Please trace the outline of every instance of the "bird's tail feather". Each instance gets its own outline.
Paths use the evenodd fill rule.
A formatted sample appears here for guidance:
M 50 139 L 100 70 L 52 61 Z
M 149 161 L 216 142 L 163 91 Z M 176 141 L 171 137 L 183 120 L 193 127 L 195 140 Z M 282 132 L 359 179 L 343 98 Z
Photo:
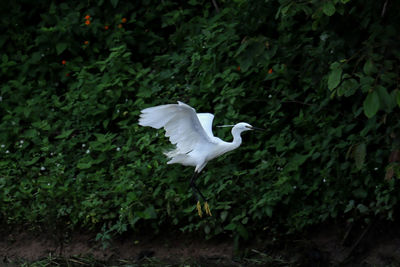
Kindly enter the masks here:
M 177 149 L 171 149 L 173 150 L 168 150 L 163 152 L 164 155 L 171 159 L 172 158 L 178 154 L 179 154 L 177 151 Z
M 190 165 L 188 161 L 190 158 L 187 153 L 180 153 L 182 152 L 178 149 L 171 149 L 173 150 L 165 151 L 164 154 L 169 158 L 169 162 L 168 160 L 167 164 L 171 164 L 178 163 L 185 165 Z

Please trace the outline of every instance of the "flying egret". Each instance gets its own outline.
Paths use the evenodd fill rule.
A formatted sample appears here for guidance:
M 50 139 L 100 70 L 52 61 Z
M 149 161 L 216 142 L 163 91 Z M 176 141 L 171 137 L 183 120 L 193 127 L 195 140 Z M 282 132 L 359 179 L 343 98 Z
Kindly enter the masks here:
M 233 142 L 226 142 L 213 135 L 212 130 L 212 123 L 215 115 L 208 113 L 196 113 L 196 110 L 183 102 L 178 101 L 178 104 L 170 104 L 157 106 L 144 109 L 140 113 L 139 125 L 152 127 L 156 129 L 164 128 L 166 132 L 164 136 L 169 137 L 170 142 L 176 146 L 175 149 L 169 151 L 164 154 L 170 159 L 167 164 L 179 163 L 186 166 L 195 166 L 195 171 L 193 177 L 191 178 L 190 185 L 197 200 L 197 208 L 199 216 L 203 216 L 200 202 L 196 192 L 197 190 L 204 202 L 204 209 L 206 213 L 211 216 L 211 212 L 208 203 L 206 199 L 196 185 L 195 181 L 198 175 L 203 169 L 209 161 L 240 146 L 242 142 L 241 133 L 245 131 L 254 130 L 264 130 L 259 128 L 254 127 L 247 123 L 241 122 L 234 125 L 225 125 L 216 127 L 233 127 L 231 131 L 233 136 Z

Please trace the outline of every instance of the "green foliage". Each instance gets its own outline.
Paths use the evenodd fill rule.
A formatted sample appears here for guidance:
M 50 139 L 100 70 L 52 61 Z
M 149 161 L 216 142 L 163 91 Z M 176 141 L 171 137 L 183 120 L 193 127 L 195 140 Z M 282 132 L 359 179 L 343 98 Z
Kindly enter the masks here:
M 9 12 L 1 17 L 0 66 L 2 75 L 0 111 L 0 216 L 2 224 L 74 229 L 81 228 L 97 231 L 99 240 L 109 241 L 111 234 L 145 230 L 156 233 L 164 229 L 178 229 L 189 232 L 202 231 L 207 238 L 227 233 L 237 238 L 248 239 L 261 232 L 293 232 L 329 220 L 369 220 L 374 217 L 393 219 L 400 192 L 396 188 L 400 176 L 399 137 L 399 37 L 396 30 L 400 25 L 396 11 L 400 5 L 392 0 L 384 10 L 380 1 L 221 1 L 219 14 L 210 1 L 193 0 L 183 3 L 168 1 L 109 1 L 89 2 L 67 1 L 59 4 L 51 1 L 36 3 L 7 3 Z M 177 101 L 187 102 L 199 111 L 214 111 L 217 125 L 245 121 L 268 130 L 263 134 L 245 134 L 243 147 L 211 163 L 199 179 L 199 186 L 210 200 L 213 217 L 198 219 L 188 182 L 192 169 L 167 164 L 162 152 L 168 143 L 160 131 L 139 127 L 137 122 L 140 109 L 150 106 Z M 229 139 L 229 130 L 216 129 L 216 135 Z

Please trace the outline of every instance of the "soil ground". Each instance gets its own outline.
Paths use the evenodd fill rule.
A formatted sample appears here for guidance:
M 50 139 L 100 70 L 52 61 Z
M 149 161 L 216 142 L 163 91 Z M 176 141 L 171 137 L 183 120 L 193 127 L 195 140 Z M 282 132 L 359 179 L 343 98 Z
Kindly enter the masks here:
M 248 242 L 239 248 L 241 253 L 235 252 L 232 239 L 206 241 L 191 236 L 179 235 L 167 235 L 149 238 L 132 235 L 120 237 L 112 241 L 107 248 L 103 248 L 104 243 L 95 240 L 95 235 L 76 233 L 61 242 L 45 234 L 31 233 L 21 231 L 10 233 L 3 233 L 0 237 L 0 266 L 16 266 L 42 260 L 53 261 L 54 265 L 63 266 L 196 266 L 400 266 L 400 230 L 394 225 L 374 223 L 366 226 L 352 225 L 342 228 L 335 226 L 321 226 L 300 237 L 298 236 L 290 240 L 276 242 L 260 237 L 257 242 Z M 126 265 L 128 262 L 135 265 Z

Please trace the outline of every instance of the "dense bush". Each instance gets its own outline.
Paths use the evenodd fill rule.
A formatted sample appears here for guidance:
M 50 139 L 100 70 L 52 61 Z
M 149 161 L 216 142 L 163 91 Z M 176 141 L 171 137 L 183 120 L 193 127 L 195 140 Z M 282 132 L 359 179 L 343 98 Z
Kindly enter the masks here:
M 209 1 L 191 0 L 184 3 L 172 1 L 71 1 L 9 2 L 0 19 L 1 74 L 0 113 L 0 212 L 2 225 L 28 225 L 33 228 L 51 225 L 51 230 L 84 228 L 99 232 L 104 240 L 112 233 L 142 230 L 180 229 L 187 232 L 204 231 L 207 238 L 225 233 L 246 239 L 260 232 L 294 232 L 328 220 L 367 222 L 375 217 L 394 221 L 400 195 L 397 180 L 400 176 L 399 63 L 400 56 L 398 2 L 336 0 L 318 1 L 259 0 L 255 1 L 217 1 L 219 10 Z M 137 121 L 140 110 L 145 107 L 178 101 L 187 102 L 198 110 L 216 113 L 215 124 L 228 124 L 245 121 L 268 130 L 264 133 L 246 133 L 243 147 L 209 164 L 199 180 L 199 186 L 209 198 L 213 217 L 198 218 L 188 182 L 193 170 L 179 165 L 167 165 L 161 152 L 169 146 L 161 131 L 139 127 Z M 230 132 L 226 129 L 216 129 L 216 135 L 229 140 Z

